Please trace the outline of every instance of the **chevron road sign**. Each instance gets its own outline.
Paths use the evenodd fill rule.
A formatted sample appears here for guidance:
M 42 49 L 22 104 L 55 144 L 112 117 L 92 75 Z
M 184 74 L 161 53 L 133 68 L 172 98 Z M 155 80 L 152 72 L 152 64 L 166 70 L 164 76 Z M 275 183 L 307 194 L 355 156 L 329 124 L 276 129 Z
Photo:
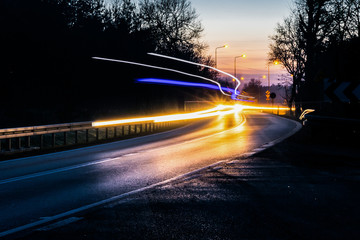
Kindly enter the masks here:
M 360 83 L 359 81 L 355 82 L 345 82 L 333 81 L 329 81 L 329 79 L 325 79 L 324 82 L 324 100 L 328 102 L 333 102 L 356 103 L 360 102 Z
M 269 101 L 270 99 L 270 92 L 268 89 L 266 92 L 266 100 Z

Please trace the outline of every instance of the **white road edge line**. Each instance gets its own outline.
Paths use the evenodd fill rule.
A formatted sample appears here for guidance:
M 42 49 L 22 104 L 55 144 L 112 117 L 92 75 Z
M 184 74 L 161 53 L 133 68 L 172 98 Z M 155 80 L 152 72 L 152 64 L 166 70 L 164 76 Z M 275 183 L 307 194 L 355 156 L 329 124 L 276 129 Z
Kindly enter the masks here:
M 283 118 L 294 123 L 296 125 L 294 129 L 288 133 L 274 140 L 264 144 L 256 148 L 251 152 L 248 152 L 241 155 L 242 156 L 237 158 L 247 158 L 263 151 L 281 142 L 289 137 L 293 135 L 297 132 L 302 128 L 302 124 L 294 120 Z
M 153 133 L 146 135 L 142 136 L 138 136 L 133 138 L 118 140 L 111 142 L 98 144 L 90 146 L 86 146 L 84 147 L 67 150 L 51 153 L 49 153 L 38 155 L 13 159 L 8 160 L 0 161 L 0 165 L 3 164 L 30 159 L 37 158 L 45 156 L 52 156 L 61 154 L 65 153 L 81 151 L 91 149 L 101 148 L 101 147 L 105 146 L 118 144 L 120 142 L 126 142 L 134 140 L 135 138 L 138 139 L 147 138 L 151 136 L 155 136 L 167 133 L 171 133 L 180 130 L 189 126 L 187 123 L 186 125 L 181 127 L 162 132 Z
M 135 153 L 131 153 L 125 154 L 121 156 L 113 158 L 108 158 L 103 160 L 99 160 L 91 162 L 80 164 L 75 165 L 61 168 L 34 173 L 16 177 L 0 180 L 0 185 L 28 179 L 43 176 L 49 175 L 51 174 L 63 172 L 71 170 L 89 166 L 117 160 L 122 157 L 127 157 L 135 155 L 139 153 L 140 152 L 133 152 Z M 243 119 L 241 123 L 237 126 L 233 128 L 220 132 L 199 138 L 198 138 L 181 143 L 177 145 L 186 144 L 208 138 L 231 131 L 237 128 L 246 123 L 246 119 L 244 115 L 242 115 Z M 165 148 L 168 146 L 163 146 L 165 147 L 161 147 L 161 148 Z M 68 151 L 72 151 L 74 150 L 70 150 Z M 78 149 L 73 149 L 76 150 Z M 152 150 L 147 150 L 150 151 Z
M 174 177 L 161 182 L 160 182 L 144 187 L 125 193 L 106 199 L 87 205 L 53 216 L 44 218 L 38 221 L 21 226 L 1 232 L 0 233 L 0 237 L 4 237 L 22 231 L 42 225 L 59 219 L 65 218 L 70 216 L 92 208 L 98 207 L 124 198 L 144 191 L 150 189 L 163 185 L 165 185 L 169 183 L 180 179 L 185 178 L 191 175 L 216 166 L 226 162 L 229 160 L 222 160 L 211 165 L 195 170 L 191 172 Z
M 274 140 L 267 143 L 259 147 L 257 152 L 259 152 L 263 151 L 268 148 L 274 146 L 276 144 L 281 142 L 289 137 L 293 135 L 297 132 L 302 128 L 302 124 L 294 120 L 289 119 L 285 118 L 282 118 L 292 122 L 296 125 L 294 129 L 287 134 Z M 259 149 L 262 148 L 261 150 Z
M 117 160 L 124 156 L 118 156 L 120 157 L 111 158 L 107 158 L 107 159 L 90 162 L 61 168 L 50 170 L 40 172 L 11 178 L 0 180 L 0 185 L 3 184 L 24 180 L 36 177 L 48 175 L 56 173 L 63 172 L 79 168 L 89 166 Z

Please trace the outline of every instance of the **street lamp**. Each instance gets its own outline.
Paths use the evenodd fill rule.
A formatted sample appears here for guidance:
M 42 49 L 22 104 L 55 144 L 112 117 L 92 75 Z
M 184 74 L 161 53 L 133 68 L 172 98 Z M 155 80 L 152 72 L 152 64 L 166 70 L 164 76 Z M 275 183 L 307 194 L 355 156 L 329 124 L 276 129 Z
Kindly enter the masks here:
M 222 48 L 228 48 L 228 45 L 225 45 L 215 48 L 215 68 L 217 68 L 217 49 Z
M 239 56 L 235 56 L 234 59 L 234 75 L 236 78 L 236 59 L 238 58 L 242 58 L 240 57 L 245 58 L 246 56 L 247 55 L 243 54 Z
M 268 91 L 270 88 L 270 61 L 268 64 Z M 279 63 L 280 62 L 276 60 L 272 63 L 275 65 L 278 65 Z

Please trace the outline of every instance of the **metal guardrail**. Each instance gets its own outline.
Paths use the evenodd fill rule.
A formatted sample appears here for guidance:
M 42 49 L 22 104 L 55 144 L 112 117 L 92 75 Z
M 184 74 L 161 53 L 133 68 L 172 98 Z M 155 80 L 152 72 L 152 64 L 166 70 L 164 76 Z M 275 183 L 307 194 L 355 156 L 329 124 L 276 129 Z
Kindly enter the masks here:
M 79 144 L 94 143 L 110 139 L 122 138 L 135 135 L 154 132 L 164 128 L 168 128 L 179 123 L 165 122 L 161 123 L 147 122 L 125 124 L 103 127 L 93 127 L 91 122 L 80 122 L 76 123 L 70 123 L 47 125 L 12 128 L 0 129 L 0 155 L 9 153 L 29 151 L 39 149 L 48 149 Z
M 89 128 L 92 126 L 92 122 L 80 122 L 78 123 L 54 124 L 54 125 L 33 126 L 27 127 L 14 128 L 0 129 L 0 139 L 4 139 L 18 137 L 22 137 L 36 135 L 40 135 L 45 134 L 62 132 L 75 131 Z

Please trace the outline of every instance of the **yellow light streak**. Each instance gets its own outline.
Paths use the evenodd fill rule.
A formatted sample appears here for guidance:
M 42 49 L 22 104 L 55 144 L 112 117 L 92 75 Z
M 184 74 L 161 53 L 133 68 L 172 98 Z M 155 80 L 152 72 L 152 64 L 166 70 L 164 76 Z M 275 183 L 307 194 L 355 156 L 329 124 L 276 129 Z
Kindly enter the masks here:
M 146 117 L 134 118 L 124 119 L 105 121 L 97 121 L 92 123 L 92 126 L 95 127 L 106 126 L 111 125 L 132 124 L 130 123 L 152 122 L 160 122 L 173 121 L 184 120 L 200 118 L 214 116 L 216 116 L 218 111 L 222 111 L 227 108 L 229 108 L 222 105 L 218 105 L 217 107 L 205 110 L 192 113 L 178 114 L 167 115 L 161 116 Z
M 243 106 L 243 109 L 246 110 L 275 110 L 288 111 L 291 109 L 288 107 L 273 107 L 257 106 Z
M 316 111 L 313 109 L 307 109 L 305 110 L 304 110 L 299 118 L 301 120 L 303 120 L 304 119 L 306 114 Z
M 257 106 L 238 104 L 233 105 L 219 105 L 215 107 L 206 110 L 189 113 L 174 114 L 161 116 L 146 117 L 132 118 L 115 120 L 105 121 L 96 121 L 92 123 L 92 127 L 101 127 L 113 125 L 130 124 L 134 124 L 146 122 L 152 122 L 156 123 L 163 122 L 179 121 L 186 120 L 192 120 L 196 119 L 207 118 L 217 116 L 222 116 L 230 114 L 237 114 L 245 110 L 276 110 L 287 111 L 291 109 L 287 107 L 277 107 Z

